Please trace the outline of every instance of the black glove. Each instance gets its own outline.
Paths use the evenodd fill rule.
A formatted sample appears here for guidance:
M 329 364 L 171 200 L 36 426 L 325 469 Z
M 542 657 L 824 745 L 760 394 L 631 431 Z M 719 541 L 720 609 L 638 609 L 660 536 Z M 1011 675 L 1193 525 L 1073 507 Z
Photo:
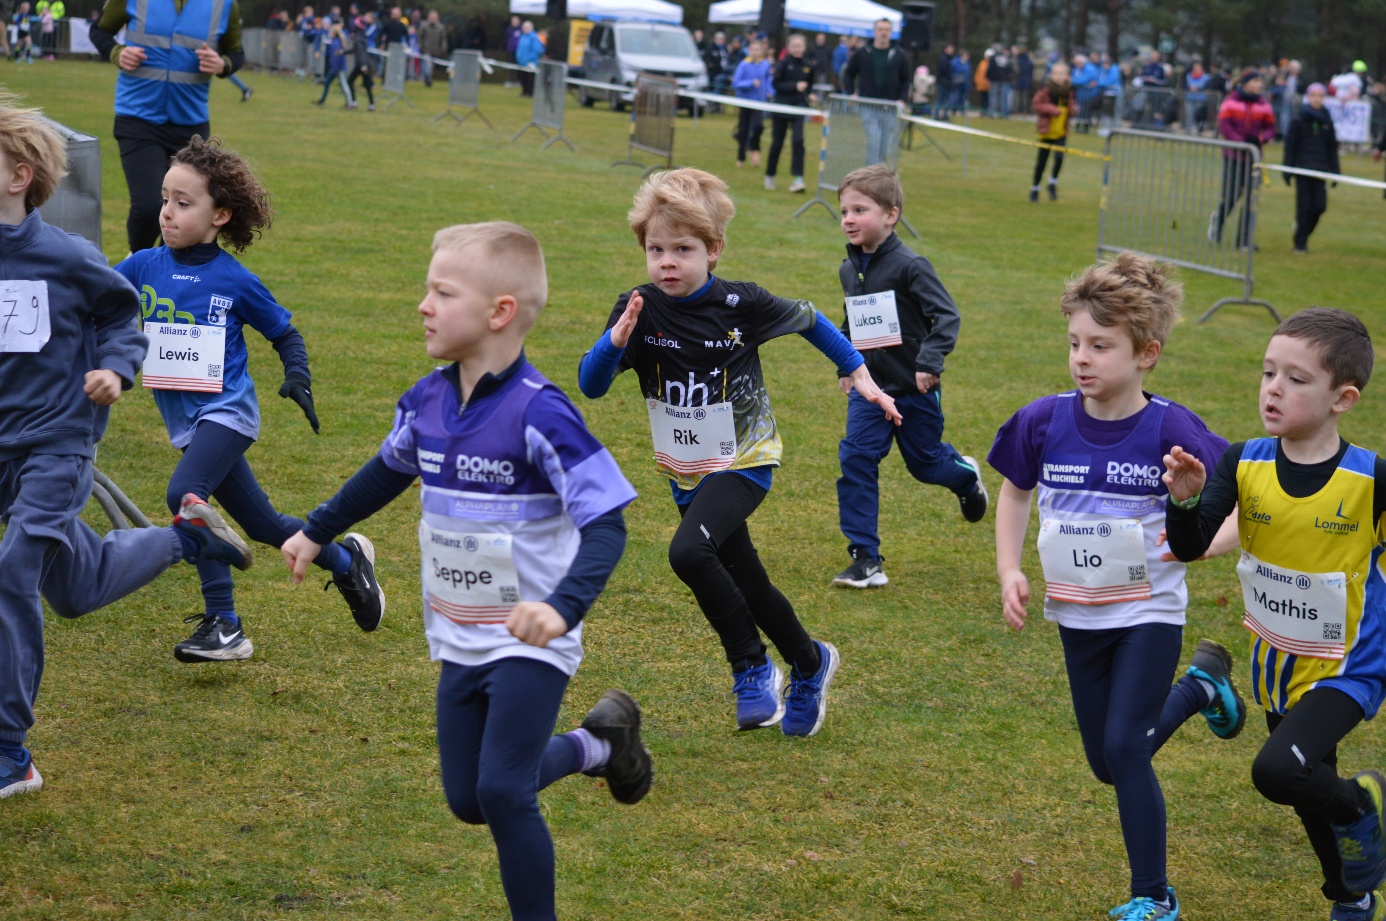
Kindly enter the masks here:
M 320 434 L 320 424 L 315 411 L 313 399 L 310 387 L 310 381 L 307 377 L 297 374 L 291 374 L 285 380 L 278 392 L 278 396 L 293 400 L 303 411 L 315 434 Z
M 1292 178 L 1291 174 L 1287 173 L 1282 173 L 1282 177 L 1286 186 L 1290 186 L 1292 183 Z

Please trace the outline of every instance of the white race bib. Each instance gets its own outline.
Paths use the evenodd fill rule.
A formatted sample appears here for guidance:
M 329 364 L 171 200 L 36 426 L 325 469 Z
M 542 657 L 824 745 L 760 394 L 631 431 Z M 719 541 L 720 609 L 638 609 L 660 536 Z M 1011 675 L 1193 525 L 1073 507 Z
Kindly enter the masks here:
M 513 557 L 511 535 L 490 533 L 468 534 L 439 530 L 421 521 L 419 531 L 423 572 L 423 588 L 427 607 L 439 615 L 459 624 L 502 624 L 520 599 L 518 574 Z
M 45 281 L 3 280 L 0 284 L 0 353 L 38 353 L 48 341 L 51 335 L 47 285 Z
M 1038 544 L 1048 597 L 1056 600 L 1091 605 L 1149 599 L 1151 594 L 1143 526 L 1138 519 L 1115 519 L 1067 520 L 1045 519 L 1041 521 Z
M 221 393 L 225 346 L 225 328 L 216 326 L 181 324 L 166 324 L 145 322 L 144 329 L 150 341 L 143 368 L 143 384 L 144 388 Z
M 1347 607 L 1347 579 L 1345 573 L 1307 573 L 1263 563 L 1244 550 L 1236 569 L 1242 586 L 1244 602 L 1244 624 L 1273 647 L 1290 654 L 1338 660 L 1345 655 Z
M 673 406 L 650 397 L 647 404 L 656 460 L 662 466 L 684 476 L 704 474 L 730 468 L 736 456 L 736 440 L 732 403 L 726 402 L 696 407 Z
M 894 290 L 846 298 L 846 307 L 852 344 L 859 350 L 877 349 L 902 344 L 902 339 Z

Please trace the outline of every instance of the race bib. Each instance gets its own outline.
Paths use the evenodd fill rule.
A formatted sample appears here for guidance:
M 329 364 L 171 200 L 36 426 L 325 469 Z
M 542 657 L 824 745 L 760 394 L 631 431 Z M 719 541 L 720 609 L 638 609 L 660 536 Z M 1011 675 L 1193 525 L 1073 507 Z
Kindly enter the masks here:
M 1038 546 L 1048 597 L 1056 600 L 1091 605 L 1149 599 L 1151 594 L 1143 527 L 1138 519 L 1117 519 L 1067 520 L 1045 519 L 1041 521 Z
M 902 344 L 902 340 L 894 290 L 879 293 L 846 297 L 846 307 L 852 344 L 859 350 L 877 349 Z
M 45 346 L 51 335 L 47 285 L 45 281 L 5 280 L 0 282 L 0 353 L 37 353 Z
M 518 573 L 513 559 L 511 534 L 466 534 L 436 529 L 421 521 L 419 530 L 425 603 L 430 610 L 458 624 L 503 624 L 514 606 L 520 602 Z
M 155 389 L 219 393 L 223 390 L 222 380 L 225 346 L 225 328 L 205 325 L 146 323 L 143 328 L 150 341 L 143 368 L 143 387 Z
M 1307 573 L 1264 563 L 1243 550 L 1237 569 L 1244 597 L 1244 625 L 1278 650 L 1296 655 L 1338 660 L 1345 655 L 1347 608 L 1347 579 L 1344 573 Z
M 684 476 L 704 474 L 730 468 L 736 456 L 736 440 L 732 403 L 726 402 L 696 407 L 677 407 L 649 397 L 647 403 L 656 461 L 662 466 Z

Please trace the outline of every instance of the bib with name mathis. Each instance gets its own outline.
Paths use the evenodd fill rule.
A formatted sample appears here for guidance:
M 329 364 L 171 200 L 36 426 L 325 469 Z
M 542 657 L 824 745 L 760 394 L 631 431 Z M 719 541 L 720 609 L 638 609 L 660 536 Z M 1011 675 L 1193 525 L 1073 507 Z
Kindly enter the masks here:
M 1344 572 L 1311 573 L 1270 565 L 1243 551 L 1237 570 L 1243 593 L 1245 625 L 1277 650 L 1294 655 L 1339 660 L 1345 656 L 1348 589 L 1348 580 Z

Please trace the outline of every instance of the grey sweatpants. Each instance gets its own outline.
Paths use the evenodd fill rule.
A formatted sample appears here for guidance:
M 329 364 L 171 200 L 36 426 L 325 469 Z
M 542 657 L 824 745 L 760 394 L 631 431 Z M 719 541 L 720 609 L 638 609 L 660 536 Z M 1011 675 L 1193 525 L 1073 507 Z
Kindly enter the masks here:
M 78 518 L 92 491 L 92 460 L 81 456 L 34 453 L 0 462 L 0 519 L 6 526 L 0 545 L 0 740 L 21 745 L 34 721 L 33 712 L 44 665 L 42 596 L 59 616 L 74 618 L 98 609 L 147 584 L 181 557 L 181 542 L 172 528 L 156 527 L 113 531 L 103 539 Z

